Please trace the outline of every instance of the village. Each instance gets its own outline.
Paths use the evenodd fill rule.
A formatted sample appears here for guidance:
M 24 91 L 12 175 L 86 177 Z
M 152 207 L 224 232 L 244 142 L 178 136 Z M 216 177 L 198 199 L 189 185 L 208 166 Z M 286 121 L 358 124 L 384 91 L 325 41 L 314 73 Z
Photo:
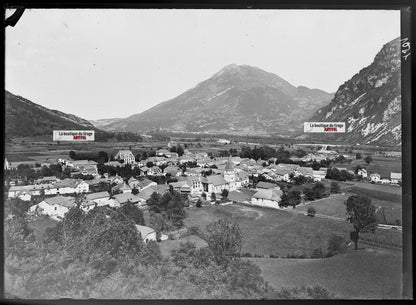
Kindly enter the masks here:
M 145 156 L 138 161 L 130 149 L 120 149 L 115 156 L 99 162 L 91 160 L 76 160 L 62 157 L 43 161 L 33 170 L 39 172 L 41 168 L 59 167 L 61 171 L 67 173 L 69 177 L 62 179 L 55 176 L 41 176 L 29 182 L 26 177 L 14 176 L 25 163 L 5 161 L 5 168 L 10 174 L 4 183 L 8 186 L 7 199 L 18 198 L 24 201 L 30 201 L 32 205 L 29 210 L 30 217 L 41 217 L 46 215 L 57 221 L 61 220 L 71 207 L 76 206 L 76 202 L 80 202 L 80 208 L 87 212 L 95 207 L 108 206 L 115 209 L 129 202 L 143 211 L 147 211 L 147 203 L 154 192 L 161 195 L 171 190 L 179 192 L 185 199 L 186 205 L 190 208 L 219 204 L 224 205 L 236 203 L 275 209 L 293 209 L 298 205 L 317 198 L 328 197 L 328 188 L 322 187 L 322 194 L 313 196 L 311 189 L 317 189 L 316 183 L 332 181 L 331 189 L 335 187 L 335 193 L 340 192 L 334 184 L 338 181 L 355 180 L 361 183 L 401 185 L 401 173 L 391 173 L 390 178 L 382 177 L 377 173 L 368 172 L 365 168 L 357 167 L 355 172 L 344 167 L 322 166 L 341 160 L 347 162 L 353 158 L 346 154 L 341 154 L 324 146 L 314 153 L 308 153 L 301 157 L 292 154 L 283 164 L 275 156 L 266 160 L 247 158 L 236 156 L 214 156 L 202 150 L 193 152 L 168 143 L 167 147 L 157 149 L 152 157 Z M 311 188 L 298 188 L 307 183 Z M 153 228 L 145 228 L 146 232 L 154 232 Z M 294 185 L 297 190 L 289 190 Z M 23 177 L 27 183 L 21 182 Z M 146 235 L 143 239 L 150 238 Z

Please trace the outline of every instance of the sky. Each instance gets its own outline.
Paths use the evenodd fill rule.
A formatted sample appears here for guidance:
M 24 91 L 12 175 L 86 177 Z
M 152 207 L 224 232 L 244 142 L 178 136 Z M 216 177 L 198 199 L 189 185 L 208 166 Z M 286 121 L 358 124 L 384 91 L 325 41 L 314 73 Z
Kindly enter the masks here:
M 22 96 L 45 107 L 73 114 L 91 120 L 110 118 L 121 118 L 142 112 L 162 102 L 173 98 L 209 78 L 225 66 L 231 64 L 244 64 L 254 66 L 278 75 L 296 86 L 300 85 L 332 92 L 364 67 L 370 64 L 382 46 L 400 35 L 400 12 L 396 10 L 197 10 L 162 9 L 30 9 L 25 11 L 16 26 L 6 28 L 5 88 L 12 93 Z

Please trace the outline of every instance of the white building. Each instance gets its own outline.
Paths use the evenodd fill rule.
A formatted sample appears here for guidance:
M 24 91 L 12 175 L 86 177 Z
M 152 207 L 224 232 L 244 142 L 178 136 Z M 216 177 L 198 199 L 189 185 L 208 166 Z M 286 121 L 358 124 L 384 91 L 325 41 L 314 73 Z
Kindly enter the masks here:
M 278 203 L 280 202 L 283 192 L 277 187 L 278 188 L 270 189 L 259 189 L 253 196 L 251 200 L 251 204 L 254 205 L 263 207 L 267 207 L 271 208 L 278 209 L 280 208 Z
M 357 171 L 357 175 L 363 177 L 363 178 L 367 178 L 368 174 L 366 169 L 360 169 Z
M 375 173 L 374 174 L 370 174 L 370 179 L 371 181 L 376 183 L 380 182 L 381 176 L 379 174 Z
M 55 219 L 62 219 L 67 212 L 68 212 L 71 207 L 75 206 L 75 198 L 72 197 L 56 196 L 57 197 L 47 198 L 38 204 L 30 207 L 29 209 L 29 213 L 41 215 L 47 215 Z
M 116 154 L 115 159 L 120 160 L 124 160 L 124 164 L 135 164 L 135 158 L 133 154 L 130 150 L 121 150 Z
M 135 225 L 136 227 L 137 232 L 141 234 L 140 235 L 143 241 L 146 242 L 150 241 L 151 240 L 156 241 L 156 231 L 150 227 L 138 225 Z
M 400 182 L 402 182 L 402 173 L 393 173 L 392 171 L 391 176 L 391 183 L 398 184 Z

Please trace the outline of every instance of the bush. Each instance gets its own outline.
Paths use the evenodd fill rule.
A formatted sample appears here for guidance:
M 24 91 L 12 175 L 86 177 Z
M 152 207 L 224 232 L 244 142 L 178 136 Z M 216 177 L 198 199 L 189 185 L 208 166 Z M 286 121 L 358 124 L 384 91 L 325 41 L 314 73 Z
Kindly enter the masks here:
M 329 238 L 328 245 L 327 251 L 328 249 L 327 257 L 329 257 L 335 255 L 339 253 L 344 253 L 346 250 L 346 241 L 344 237 L 334 234 Z
M 200 208 L 202 205 L 202 201 L 203 200 L 199 199 L 198 200 L 196 203 L 196 207 Z
M 272 258 L 279 258 L 279 255 L 277 254 L 270 254 L 269 257 Z
M 321 248 L 318 248 L 314 249 L 312 253 L 311 258 L 323 258 L 324 256 L 324 254 Z
M 302 286 L 301 287 L 287 288 L 283 288 L 278 292 L 273 295 L 273 298 L 282 299 L 331 299 L 337 297 L 333 293 L 329 292 L 325 287 L 319 286 L 310 286 L 306 287 Z
M 316 209 L 313 207 L 308 207 L 307 212 L 308 216 L 314 217 L 316 213 Z
M 299 259 L 306 258 L 306 254 L 303 252 L 297 250 L 297 251 L 294 252 L 287 255 L 286 257 L 289 258 L 297 258 Z

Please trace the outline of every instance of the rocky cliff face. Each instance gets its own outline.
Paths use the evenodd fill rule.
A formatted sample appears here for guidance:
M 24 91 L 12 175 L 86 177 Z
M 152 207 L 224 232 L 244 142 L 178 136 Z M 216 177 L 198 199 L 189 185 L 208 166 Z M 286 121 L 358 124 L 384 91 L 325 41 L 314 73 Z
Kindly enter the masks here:
M 401 96 L 400 43 L 400 38 L 396 38 L 383 46 L 374 59 L 373 63 L 360 71 L 349 80 L 340 86 L 333 99 L 328 105 L 318 110 L 309 121 L 338 122 L 346 122 L 346 134 L 302 135 L 303 138 L 319 138 L 323 140 L 332 140 L 345 141 L 352 143 L 383 145 L 401 145 Z
M 109 131 L 120 131 L 143 132 L 155 129 L 183 132 L 199 132 L 226 133 L 246 135 L 293 134 L 310 114 L 329 102 L 332 95 L 318 89 L 310 89 L 306 87 L 296 87 L 278 76 L 255 67 L 244 65 L 230 65 L 223 68 L 209 79 L 202 82 L 177 97 L 162 103 L 144 112 L 100 126 L 102 128 Z

